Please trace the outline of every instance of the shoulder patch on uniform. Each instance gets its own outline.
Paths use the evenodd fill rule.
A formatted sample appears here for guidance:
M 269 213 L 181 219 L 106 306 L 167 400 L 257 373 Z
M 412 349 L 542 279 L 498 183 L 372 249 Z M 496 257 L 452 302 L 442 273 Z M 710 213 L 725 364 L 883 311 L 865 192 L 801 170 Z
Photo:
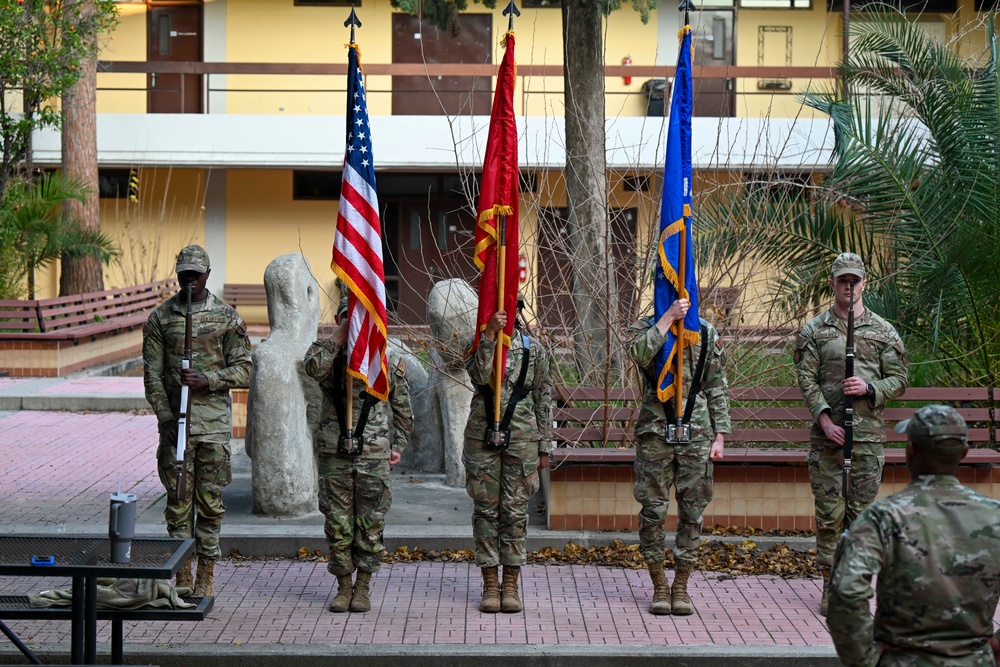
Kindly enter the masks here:
M 893 347 L 901 357 L 906 358 L 905 348 L 902 339 L 897 336 L 891 342 Z
M 396 372 L 399 375 L 405 377 L 406 375 L 406 362 L 403 357 L 399 357 L 395 366 Z
M 247 331 L 247 326 L 244 320 L 234 311 L 236 317 L 236 321 L 234 325 L 234 330 L 240 335 L 244 337 L 248 336 Z

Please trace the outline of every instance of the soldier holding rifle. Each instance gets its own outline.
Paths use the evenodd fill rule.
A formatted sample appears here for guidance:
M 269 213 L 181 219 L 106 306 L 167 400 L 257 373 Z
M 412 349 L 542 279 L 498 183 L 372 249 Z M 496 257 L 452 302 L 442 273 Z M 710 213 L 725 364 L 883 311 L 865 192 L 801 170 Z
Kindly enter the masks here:
M 807 461 L 815 505 L 817 548 L 816 562 L 824 578 L 821 612 L 826 615 L 829 574 L 838 537 L 877 496 L 884 462 L 883 446 L 885 439 L 884 403 L 904 393 L 907 386 L 907 360 L 903 343 L 893 326 L 864 307 L 863 294 L 866 284 L 866 270 L 862 259 L 854 253 L 842 253 L 834 260 L 830 285 L 834 292 L 833 308 L 808 321 L 797 336 L 794 356 L 800 390 L 814 420 L 810 437 L 811 443 Z M 849 337 L 854 339 L 853 373 L 847 374 Z M 845 484 L 845 453 L 850 453 L 850 484 Z M 851 404 L 852 420 L 845 425 L 847 402 Z M 853 331 L 849 331 L 849 314 L 853 314 Z
M 195 595 L 213 595 L 214 563 L 220 556 L 219 535 L 225 508 L 222 502 L 222 490 L 231 480 L 231 408 L 230 389 L 246 385 L 251 368 L 250 347 L 246 326 L 236 310 L 208 291 L 206 285 L 210 270 L 209 254 L 199 245 L 189 245 L 179 252 L 175 268 L 181 290 L 150 313 L 143 330 L 144 383 L 146 398 L 158 419 L 159 441 L 157 456 L 159 476 L 168 494 L 165 515 L 168 532 L 172 537 L 196 538 L 198 559 L 197 578 L 192 582 L 191 561 L 183 564 L 177 575 L 176 586 L 194 588 Z M 189 399 L 187 414 L 181 414 L 181 397 L 184 386 Z M 179 429 L 177 424 L 183 416 L 186 429 Z M 190 368 L 182 368 L 187 357 Z

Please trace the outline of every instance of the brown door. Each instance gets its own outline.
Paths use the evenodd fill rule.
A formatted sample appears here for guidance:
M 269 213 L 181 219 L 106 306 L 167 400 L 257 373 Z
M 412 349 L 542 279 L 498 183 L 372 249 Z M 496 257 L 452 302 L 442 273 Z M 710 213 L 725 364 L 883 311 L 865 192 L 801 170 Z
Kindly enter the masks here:
M 152 4 L 149 10 L 147 61 L 152 62 L 200 62 L 202 58 L 202 8 L 200 4 L 181 4 L 159 5 Z M 202 76 L 196 74 L 150 73 L 147 82 L 149 113 L 202 113 Z
M 572 300 L 571 254 L 567 241 L 566 209 L 541 209 L 539 221 L 538 269 L 539 273 L 538 296 L 538 317 L 543 326 L 572 328 L 575 310 Z M 636 251 L 637 209 L 610 209 L 611 250 L 614 261 L 618 291 L 618 320 L 625 327 L 634 320 L 636 315 L 633 311 L 636 301 L 639 258 Z
M 735 15 L 730 11 L 698 11 L 691 15 L 693 32 L 694 52 L 694 66 L 732 66 L 735 49 L 733 24 Z M 693 81 L 694 91 L 693 116 L 702 117 L 734 117 L 735 109 L 733 79 L 704 78 L 698 77 Z
M 488 14 L 456 14 L 457 33 L 453 36 L 414 16 L 396 12 L 393 17 L 392 63 L 455 64 L 459 63 L 474 64 L 490 63 L 492 59 L 492 16 Z M 490 77 L 467 77 L 425 76 L 392 76 L 392 115 L 487 115 L 491 112 L 492 98 L 492 81 Z
M 449 278 L 468 279 L 475 289 L 477 272 L 472 260 L 475 217 L 461 200 L 414 201 L 399 202 L 387 208 L 397 211 L 393 236 L 398 240 L 393 258 L 386 264 L 392 264 L 398 278 L 395 282 L 397 321 L 402 324 L 427 324 L 427 297 L 434 282 Z

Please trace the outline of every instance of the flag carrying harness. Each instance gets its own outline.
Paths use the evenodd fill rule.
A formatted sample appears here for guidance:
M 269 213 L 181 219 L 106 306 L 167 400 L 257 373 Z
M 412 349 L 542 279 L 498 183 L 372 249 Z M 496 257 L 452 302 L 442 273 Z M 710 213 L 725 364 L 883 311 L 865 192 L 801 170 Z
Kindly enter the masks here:
M 502 451 L 508 448 L 510 443 L 510 426 L 517 404 L 530 393 L 531 387 L 525 385 L 531 355 L 530 346 L 530 339 L 526 334 L 521 333 L 524 354 L 519 374 L 512 389 L 510 398 L 505 411 L 500 422 L 500 430 L 503 436 L 499 443 L 495 442 L 492 437 L 494 431 L 492 426 L 488 426 L 484 438 L 484 444 L 487 449 Z M 475 385 L 478 391 L 484 400 L 484 410 L 494 404 L 494 393 L 492 388 L 489 384 Z
M 338 355 L 334 362 L 332 376 L 332 387 L 321 383 L 321 388 L 333 404 L 341 436 L 338 442 L 338 455 L 356 457 L 363 453 L 364 441 L 364 431 L 371 408 L 380 400 L 367 391 L 362 391 L 359 395 L 363 400 L 360 414 L 352 435 L 343 435 L 347 431 L 346 420 L 346 413 L 345 372 L 346 360 L 344 355 Z
M 699 393 L 704 374 L 707 352 L 707 329 L 704 324 L 700 322 L 701 347 L 696 367 L 692 379 L 691 387 L 688 395 L 682 420 L 682 424 L 689 424 L 694 407 L 697 394 Z M 642 368 L 641 372 L 650 387 L 655 391 L 657 383 L 648 368 Z M 669 402 L 661 402 L 664 410 L 664 414 L 669 420 L 670 411 L 668 407 Z

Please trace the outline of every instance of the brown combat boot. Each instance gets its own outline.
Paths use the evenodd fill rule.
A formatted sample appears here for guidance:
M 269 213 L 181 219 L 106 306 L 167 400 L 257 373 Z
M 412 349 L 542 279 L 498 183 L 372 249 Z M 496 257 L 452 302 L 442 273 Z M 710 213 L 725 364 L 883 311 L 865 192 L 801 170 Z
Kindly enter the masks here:
M 671 589 L 672 605 L 672 613 L 675 615 L 691 615 L 694 611 L 694 607 L 687 590 L 688 580 L 692 570 L 692 564 L 678 562 L 675 568 L 675 578 Z
M 204 597 L 213 595 L 214 573 L 215 560 L 199 556 L 194 591 L 194 595 Z
M 349 608 L 351 612 L 367 612 L 371 610 L 370 589 L 370 582 L 372 574 L 367 572 L 358 571 Z
M 484 584 L 483 592 L 479 610 L 484 613 L 495 613 L 499 612 L 501 608 L 500 591 L 500 586 L 497 566 L 481 568 Z
M 330 611 L 339 613 L 348 611 L 351 605 L 353 584 L 352 577 L 349 573 L 348 575 L 338 576 L 338 590 L 337 594 L 329 606 Z
M 656 615 L 670 615 L 672 612 L 672 607 L 671 592 L 665 576 L 662 562 L 648 564 L 649 575 L 654 588 L 653 597 L 648 609 L 649 613 Z
M 501 603 L 500 610 L 505 613 L 517 613 L 522 611 L 522 604 L 519 597 L 518 582 L 521 567 L 503 566 L 503 579 L 501 589 Z
M 182 564 L 180 569 L 176 572 L 175 588 L 182 588 L 193 589 L 194 587 L 192 572 L 193 559 L 189 559 Z
M 826 617 L 828 613 L 828 600 L 829 588 L 830 568 L 826 566 L 818 566 L 823 579 L 823 584 L 821 602 L 821 607 L 820 611 L 822 616 Z

